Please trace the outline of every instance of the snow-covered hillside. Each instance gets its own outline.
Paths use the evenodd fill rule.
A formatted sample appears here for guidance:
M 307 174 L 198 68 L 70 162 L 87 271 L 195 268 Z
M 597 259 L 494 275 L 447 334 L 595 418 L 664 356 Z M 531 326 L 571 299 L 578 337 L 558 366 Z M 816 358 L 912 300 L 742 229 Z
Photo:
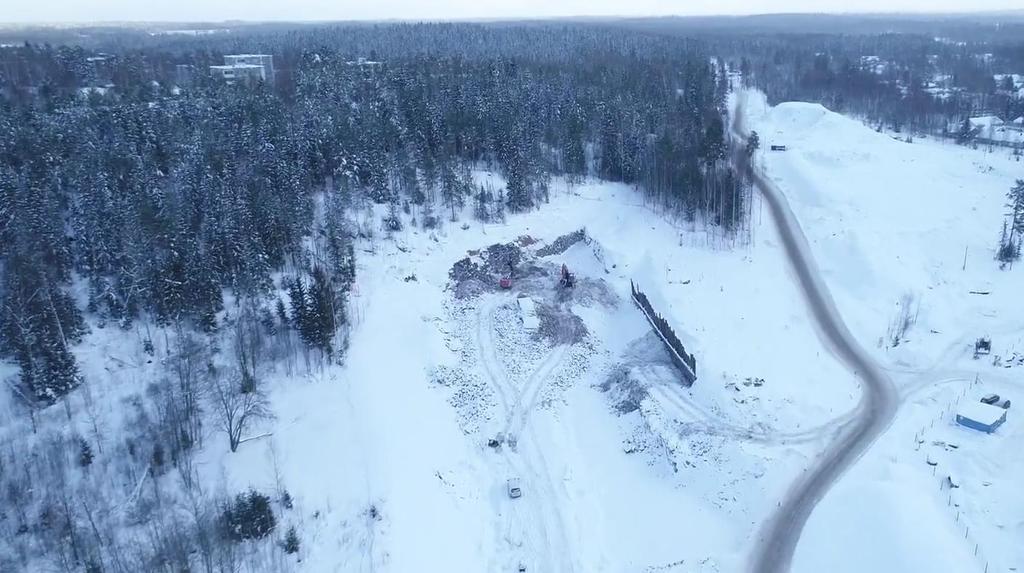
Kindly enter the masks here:
M 893 426 L 821 503 L 807 525 L 793 565 L 796 571 L 973 571 L 1005 571 L 1024 562 L 1019 542 L 1022 528 L 1012 485 L 1022 478 L 1020 462 L 1010 455 L 1024 430 L 1012 408 L 1007 423 L 990 437 L 953 425 L 957 404 L 993 391 L 1013 399 L 1024 371 L 1018 366 L 1024 340 L 1023 276 L 1019 269 L 1001 270 L 993 255 L 1003 219 L 1006 193 L 1024 170 L 1007 152 L 989 153 L 924 139 L 906 144 L 817 105 L 789 102 L 770 109 L 756 93 L 749 93 L 746 107 L 750 128 L 759 132 L 764 148 L 757 159 L 788 198 L 844 318 L 856 336 L 887 367 L 904 400 Z M 991 335 L 994 355 L 972 360 L 975 339 Z M 769 151 L 772 144 L 788 146 L 785 152 Z M 950 489 L 947 475 L 960 487 Z

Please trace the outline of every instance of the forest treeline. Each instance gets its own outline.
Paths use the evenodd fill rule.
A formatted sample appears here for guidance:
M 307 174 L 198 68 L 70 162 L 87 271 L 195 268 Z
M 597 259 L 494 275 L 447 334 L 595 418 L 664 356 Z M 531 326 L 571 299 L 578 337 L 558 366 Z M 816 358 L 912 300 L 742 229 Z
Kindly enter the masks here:
M 553 175 L 577 181 L 588 175 L 635 184 L 654 201 L 697 219 L 732 228 L 742 217 L 740 184 L 726 162 L 724 110 L 727 79 L 700 48 L 691 41 L 583 26 L 392 25 L 313 29 L 215 40 L 197 38 L 162 40 L 104 54 L 109 89 L 97 90 L 92 52 L 73 46 L 27 45 L 0 49 L 0 85 L 6 95 L 0 115 L 0 190 L 3 206 L 3 348 L 21 364 L 23 389 L 45 404 L 74 386 L 79 375 L 67 350 L 83 332 L 82 309 L 125 325 L 144 314 L 163 324 L 185 321 L 214 330 L 226 288 L 239 297 L 260 297 L 274 291 L 276 271 L 311 277 L 320 267 L 340 300 L 354 277 L 352 231 L 336 218 L 360 198 L 391 205 L 387 228 L 401 227 L 399 212 L 412 213 L 421 225 L 438 225 L 441 211 L 454 220 L 469 201 L 482 219 L 532 208 L 546 201 Z M 279 71 L 271 85 L 225 85 L 210 78 L 205 67 L 230 50 L 273 53 Z M 338 205 L 324 226 L 326 252 L 315 258 L 302 245 L 311 232 L 320 191 Z M 499 169 L 507 182 L 504 189 L 481 189 L 473 184 L 471 168 Z M 78 302 L 68 295 L 73 278 L 80 278 L 88 295 Z M 191 65 L 187 81 L 182 83 L 177 64 Z M 344 304 L 328 305 L 343 314 Z

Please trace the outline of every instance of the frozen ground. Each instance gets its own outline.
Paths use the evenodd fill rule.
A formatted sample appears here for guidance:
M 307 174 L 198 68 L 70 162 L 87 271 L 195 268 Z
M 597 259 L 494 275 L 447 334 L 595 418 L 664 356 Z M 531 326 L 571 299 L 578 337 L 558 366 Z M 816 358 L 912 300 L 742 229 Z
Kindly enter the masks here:
M 413 228 L 360 245 L 358 284 L 350 301 L 354 326 L 345 365 L 289 371 L 281 365 L 264 373 L 275 417 L 252 431 L 261 438 L 245 442 L 233 455 L 212 427 L 196 466 L 206 487 L 230 494 L 251 486 L 264 491 L 289 490 L 295 507 L 280 514 L 281 529 L 295 525 L 303 542 L 301 561 L 287 566 L 309 571 L 503 571 L 522 563 L 541 571 L 735 571 L 742 568 L 751 535 L 774 502 L 845 421 L 856 400 L 857 386 L 819 345 L 769 224 L 759 216 L 750 245 L 726 249 L 721 239 L 674 222 L 640 203 L 639 194 L 625 186 L 591 182 L 568 190 L 556 185 L 551 204 L 496 225 L 454 224 L 430 233 Z M 77 349 L 100 427 L 107 433 L 129 423 L 123 401 L 155 379 L 174 336 L 155 335 L 156 360 L 139 362 L 141 334 L 97 327 Z M 509 243 L 526 235 L 539 241 L 524 249 L 531 275 L 506 292 L 490 286 L 477 296 L 460 297 L 448 274 L 455 262 L 494 243 Z M 639 284 L 697 357 L 699 378 L 692 390 L 683 388 L 664 351 L 628 297 L 630 279 Z M 513 298 L 523 292 L 536 298 L 541 326 L 536 336 L 522 330 Z M 67 431 L 92 432 L 82 390 L 69 399 L 72 418 Z M 588 239 L 560 253 L 543 256 L 556 238 L 586 226 Z M 563 261 L 578 275 L 578 286 L 567 296 L 554 286 Z M 521 479 L 523 498 L 509 500 L 505 483 L 510 476 Z M 507 438 L 499 452 L 486 445 L 499 432 Z M 53 427 L 62 426 L 63 409 L 51 408 Z
M 1019 300 L 1024 281 L 1019 269 L 1001 270 L 993 259 L 1007 191 L 1024 169 L 1008 156 L 924 140 L 909 144 L 872 131 L 860 123 L 811 104 L 787 103 L 769 109 L 756 94 L 748 94 L 748 115 L 764 146 L 785 144 L 787 152 L 760 151 L 759 160 L 788 198 L 842 314 L 855 335 L 888 368 L 904 400 L 893 426 L 821 503 L 810 519 L 794 562 L 794 571 L 985 571 L 1009 571 L 1024 564 L 1020 541 L 1024 528 L 1014 494 L 1006 486 L 1022 479 L 1020 460 L 1009 454 L 1021 433 L 1012 409 L 1007 423 L 990 437 L 954 426 L 956 400 L 974 400 L 993 390 L 1014 399 L 1023 372 L 1013 358 L 1020 355 L 1024 307 Z M 971 358 L 975 338 L 991 335 L 994 355 L 976 361 Z M 900 321 L 901 308 L 909 308 L 910 326 L 902 335 L 892 326 Z M 961 487 L 939 489 L 947 475 L 953 475 Z M 925 459 L 931 454 L 937 466 L 928 465 Z
M 554 194 L 551 204 L 500 225 L 450 226 L 428 238 L 411 229 L 382 242 L 360 258 L 359 297 L 352 299 L 358 319 L 347 364 L 273 396 L 278 415 L 273 440 L 247 444 L 244 452 L 210 461 L 236 485 L 273 483 L 268 450 L 273 443 L 285 481 L 301 509 L 303 527 L 315 536 L 302 565 L 309 570 L 414 570 L 502 571 L 523 563 L 538 571 L 735 571 L 742 568 L 751 535 L 775 501 L 848 417 L 858 395 L 854 382 L 818 343 L 769 225 L 758 222 L 751 246 L 721 250 L 705 234 L 691 232 L 639 204 L 639 195 L 624 186 L 593 183 Z M 454 262 L 490 244 L 512 242 L 525 234 L 541 240 L 524 250 L 537 272 L 508 291 L 494 289 L 474 297 L 456 297 L 448 275 Z M 700 378 L 691 391 L 683 388 L 640 313 L 628 303 L 629 279 L 639 283 L 697 356 Z M 567 340 L 528 335 L 519 324 L 513 297 L 525 291 L 538 300 L 543 332 L 546 312 L 559 321 L 583 320 L 587 335 Z M 539 248 L 585 223 L 589 239 L 558 255 L 538 256 Z M 557 267 L 564 261 L 578 274 L 579 285 L 567 300 L 556 293 Z M 520 477 L 524 497 L 511 501 L 504 489 L 508 477 Z M 516 436 L 515 447 L 490 448 L 486 442 L 499 433 Z
M 354 328 L 346 364 L 305 375 L 267 374 L 275 420 L 257 429 L 272 435 L 246 443 L 233 455 L 215 434 L 208 439 L 199 466 L 206 482 L 232 492 L 252 486 L 266 491 L 285 486 L 296 502 L 282 518 L 282 525 L 296 525 L 304 542 L 299 569 L 311 571 L 502 571 L 523 563 L 538 571 L 736 571 L 743 568 L 752 535 L 780 496 L 849 418 L 859 392 L 852 378 L 819 344 L 769 221 L 757 208 L 751 244 L 727 250 L 717 237 L 692 230 L 642 205 L 638 194 L 624 186 L 592 182 L 569 190 L 556 189 L 551 204 L 498 225 L 456 224 L 428 234 L 411 228 L 362 246 L 357 293 L 351 300 Z M 457 297 L 448 273 L 456 261 L 491 244 L 512 242 L 528 234 L 540 241 L 525 249 L 533 274 L 508 291 L 494 289 L 474 297 Z M 674 326 L 698 361 L 698 382 L 687 391 L 628 294 L 632 278 Z M 514 297 L 524 291 L 538 300 L 544 335 L 546 321 L 585 326 L 584 336 L 529 336 L 518 323 Z M 117 341 L 95 332 L 81 348 L 84 369 L 91 380 L 104 380 L 104 369 L 118 371 Z M 589 239 L 557 255 L 540 256 L 545 245 L 585 225 Z M 556 292 L 557 267 L 564 261 L 577 274 L 579 285 L 568 298 Z M 110 393 L 148 375 L 131 370 L 118 374 Z M 504 489 L 508 477 L 520 477 L 524 497 L 511 501 Z M 489 448 L 486 441 L 500 433 L 516 436 L 516 447 Z

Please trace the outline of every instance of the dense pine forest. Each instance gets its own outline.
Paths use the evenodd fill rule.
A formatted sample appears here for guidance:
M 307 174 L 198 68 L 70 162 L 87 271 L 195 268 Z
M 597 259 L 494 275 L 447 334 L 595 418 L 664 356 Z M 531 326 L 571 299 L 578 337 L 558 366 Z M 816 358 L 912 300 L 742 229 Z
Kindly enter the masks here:
M 144 35 L 129 31 L 84 35 L 79 43 L 24 42 L 0 47 L 0 353 L 19 369 L 4 385 L 34 431 L 59 409 L 92 408 L 90 385 L 74 350 L 99 331 L 122 331 L 162 365 L 165 376 L 129 399 L 124 428 L 94 428 L 89 436 L 45 435 L 27 442 L 5 432 L 0 440 L 0 489 L 6 509 L 0 512 L 0 570 L 24 570 L 38 559 L 59 571 L 235 571 L 246 558 L 282 570 L 266 553 L 244 557 L 232 547 L 238 540 L 262 537 L 274 526 L 268 498 L 257 492 L 216 498 L 198 482 L 193 458 L 213 429 L 226 434 L 232 453 L 249 438 L 252 421 L 272 415 L 261 387 L 264 372 L 342 362 L 349 334 L 346 302 L 356 279 L 356 245 L 413 226 L 424 229 L 463 224 L 466 217 L 493 223 L 520 211 L 543 208 L 555 180 L 572 186 L 590 177 L 633 184 L 652 205 L 730 234 L 743 226 L 745 190 L 726 160 L 726 66 L 692 40 L 587 25 L 436 25 L 269 28 L 211 36 Z M 225 83 L 208 73 L 227 53 L 272 54 L 276 72 L 265 81 Z M 484 169 L 502 174 L 502 188 L 480 185 L 473 174 Z M 177 486 L 142 487 L 162 474 L 178 474 Z
M 162 324 L 187 323 L 215 330 L 225 287 L 238 299 L 258 298 L 274 290 L 274 272 L 288 272 L 290 281 L 325 280 L 330 300 L 318 305 L 335 309 L 327 324 L 344 324 L 342 298 L 353 277 L 351 234 L 339 216 L 362 198 L 392 206 L 386 225 L 402 226 L 400 212 L 412 213 L 420 226 L 457 218 L 468 201 L 479 217 L 488 219 L 542 205 L 554 175 L 576 180 L 589 175 L 635 184 L 655 201 L 718 225 L 736 225 L 740 192 L 725 159 L 724 98 L 728 83 L 691 42 L 575 27 L 498 28 L 439 25 L 330 29 L 247 38 L 252 46 L 279 55 L 281 71 L 272 85 L 224 85 L 204 75 L 216 49 L 242 49 L 241 39 L 183 54 L 180 46 L 155 44 L 114 55 L 108 76 L 113 89 L 88 89 L 92 80 L 82 48 L 27 45 L 2 50 L 4 101 L 0 174 L 5 210 L 4 346 L 22 365 L 22 387 L 35 400 L 50 402 L 74 386 L 77 375 L 66 348 L 81 337 L 83 309 L 125 327 L 142 315 Z M 302 245 L 313 229 L 316 197 L 324 197 L 323 251 L 313 257 Z M 476 189 L 469 171 L 480 166 L 501 171 L 508 183 L 505 189 Z M 89 297 L 83 306 L 68 298 L 67 287 L 76 278 L 86 282 Z M 187 87 L 175 85 L 174 65 L 193 65 Z

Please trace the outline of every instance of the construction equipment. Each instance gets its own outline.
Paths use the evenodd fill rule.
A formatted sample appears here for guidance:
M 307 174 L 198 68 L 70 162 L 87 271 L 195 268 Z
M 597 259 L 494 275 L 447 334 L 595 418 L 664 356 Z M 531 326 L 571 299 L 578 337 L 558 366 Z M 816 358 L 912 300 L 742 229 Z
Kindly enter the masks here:
M 982 337 L 977 339 L 975 344 L 974 357 L 976 359 L 982 355 L 987 355 L 991 353 L 991 339 L 987 337 Z
M 559 285 L 564 288 L 571 288 L 575 286 L 575 278 L 574 274 L 569 271 L 567 266 L 563 263 L 561 267 L 561 275 Z
M 512 277 L 515 271 L 515 267 L 512 261 L 508 261 L 508 273 L 503 276 L 499 281 L 499 286 L 503 289 L 510 289 L 512 285 Z

